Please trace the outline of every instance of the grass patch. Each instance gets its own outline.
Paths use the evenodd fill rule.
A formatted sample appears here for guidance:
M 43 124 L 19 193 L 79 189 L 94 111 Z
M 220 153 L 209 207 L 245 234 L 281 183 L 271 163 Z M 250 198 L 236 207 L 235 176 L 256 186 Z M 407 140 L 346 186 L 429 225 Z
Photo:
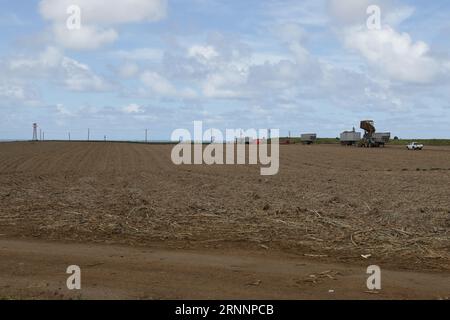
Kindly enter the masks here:
M 338 144 L 340 143 L 339 139 L 333 138 L 317 138 L 317 140 L 313 143 L 316 144 Z M 287 138 L 289 137 L 280 137 L 279 139 L 280 143 L 287 142 L 285 141 L 290 141 L 291 144 L 298 144 L 302 143 L 301 138 L 299 137 Z
M 413 142 L 417 142 L 418 144 L 422 144 L 426 147 L 427 146 L 450 146 L 450 139 L 403 139 L 395 140 L 391 139 L 388 145 L 398 145 L 405 146 Z M 314 144 L 340 144 L 340 140 L 337 138 L 317 138 Z M 295 144 L 302 143 L 300 137 L 295 137 L 291 138 L 285 137 L 281 137 L 279 142 L 284 142 L 289 140 L 291 144 Z
M 391 145 L 405 145 L 405 146 L 412 142 L 417 142 L 418 144 L 422 144 L 425 146 L 450 146 L 450 139 L 410 139 L 408 140 L 404 139 L 401 139 L 397 140 L 392 140 L 388 143 Z

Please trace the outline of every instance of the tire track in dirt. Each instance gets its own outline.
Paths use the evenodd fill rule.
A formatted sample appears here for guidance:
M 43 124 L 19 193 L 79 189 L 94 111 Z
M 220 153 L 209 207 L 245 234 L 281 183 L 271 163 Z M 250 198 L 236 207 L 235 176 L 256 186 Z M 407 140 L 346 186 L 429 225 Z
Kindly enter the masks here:
M 298 258 L 275 252 L 259 252 L 236 249 L 232 252 L 225 250 L 167 250 L 156 247 L 148 248 L 105 245 L 88 245 L 80 243 L 67 244 L 63 243 L 35 241 L 22 241 L 3 239 L 0 243 L 0 298 L 77 299 L 449 299 L 450 287 L 445 273 L 432 274 L 413 272 L 400 272 L 382 268 L 382 290 L 368 292 L 366 285 L 367 276 L 365 267 L 324 263 Z M 81 291 L 70 291 L 66 289 L 66 268 L 73 263 L 81 267 Z

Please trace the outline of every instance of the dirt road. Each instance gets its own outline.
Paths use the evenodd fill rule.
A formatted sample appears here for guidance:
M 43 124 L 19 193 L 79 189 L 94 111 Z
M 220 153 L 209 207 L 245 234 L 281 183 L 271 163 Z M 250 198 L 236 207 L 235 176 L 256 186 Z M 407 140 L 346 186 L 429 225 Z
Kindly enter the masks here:
M 234 249 L 232 253 L 224 250 L 169 250 L 147 247 L 143 248 L 109 245 L 72 244 L 37 241 L 7 240 L 3 238 L 0 242 L 0 298 L 77 299 L 284 299 L 446 299 L 450 296 L 450 284 L 448 280 L 448 273 L 431 273 L 401 272 L 382 269 L 382 290 L 377 293 L 369 293 L 366 286 L 367 277 L 365 268 L 336 264 L 327 264 L 309 260 L 302 260 L 286 254 L 268 251 L 258 252 Z M 69 291 L 66 286 L 66 267 L 74 264 L 80 266 L 82 287 L 81 291 Z

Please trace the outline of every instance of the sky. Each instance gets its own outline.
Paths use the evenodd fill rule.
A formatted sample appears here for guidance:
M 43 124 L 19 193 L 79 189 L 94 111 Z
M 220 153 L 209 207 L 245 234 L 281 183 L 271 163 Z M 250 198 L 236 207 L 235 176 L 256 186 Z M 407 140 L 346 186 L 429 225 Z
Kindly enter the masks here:
M 204 128 L 231 129 L 269 128 L 280 129 L 281 135 L 315 132 L 320 137 L 337 137 L 341 131 L 359 128 L 359 120 L 374 119 L 378 131 L 388 131 L 401 138 L 450 138 L 450 2 L 445 0 L 423 1 L 363 0 L 135 0 L 0 0 L 0 139 L 31 139 L 33 122 L 37 123 L 47 139 L 66 139 L 70 131 L 72 139 L 86 139 L 88 127 L 93 139 L 143 140 L 146 128 L 150 140 L 167 140 L 175 129 L 184 128 L 193 131 L 193 121 L 203 121 Z M 373 5 L 380 9 L 380 24 L 373 29 L 374 12 L 367 9 Z M 80 9 L 80 20 L 73 20 L 73 11 L 67 11 L 73 4 Z M 80 21 L 79 28 L 68 28 L 68 22 Z

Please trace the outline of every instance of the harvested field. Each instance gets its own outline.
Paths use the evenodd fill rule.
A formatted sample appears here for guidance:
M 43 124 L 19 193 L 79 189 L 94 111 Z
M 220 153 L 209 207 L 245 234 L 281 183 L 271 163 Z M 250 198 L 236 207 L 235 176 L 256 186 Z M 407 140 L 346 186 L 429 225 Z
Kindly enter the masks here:
M 2 205 L 0 216 L 0 232 L 3 236 L 53 240 L 111 242 L 145 245 L 162 242 L 169 247 L 224 247 L 243 246 L 286 251 L 303 256 L 343 261 L 361 262 L 361 255 L 370 255 L 370 261 L 419 270 L 428 269 L 449 270 L 450 220 L 450 148 L 437 147 L 419 152 L 410 152 L 398 147 L 371 150 L 328 145 L 314 146 L 281 146 L 280 173 L 271 177 L 259 176 L 259 166 L 174 166 L 169 158 L 172 146 L 116 143 L 78 143 L 49 142 L 45 143 L 0 143 L 0 197 Z
M 43 143 L 0 143 L 0 237 L 143 245 L 158 245 L 169 248 L 242 248 L 283 252 L 307 258 L 356 264 L 377 264 L 394 268 L 448 272 L 450 268 L 450 147 L 431 147 L 421 152 L 408 152 L 404 148 L 362 149 L 330 145 L 302 146 L 280 146 L 280 173 L 275 176 L 259 176 L 259 166 L 174 166 L 169 158 L 172 146 L 116 143 L 47 142 Z
M 44 143 L 0 143 L 0 261 L 0 298 L 142 298 L 146 299 L 193 298 L 303 298 L 381 298 L 421 298 L 448 299 L 450 285 L 445 282 L 450 270 L 449 244 L 450 210 L 449 202 L 450 148 L 437 147 L 418 152 L 408 152 L 403 148 L 367 149 L 347 148 L 334 145 L 308 146 L 281 146 L 280 172 L 277 176 L 261 177 L 258 166 L 174 166 L 170 159 L 172 146 L 117 143 L 79 143 L 48 142 Z M 75 262 L 84 268 L 83 292 L 75 293 L 61 289 L 66 266 Z M 365 268 L 373 263 L 383 267 L 383 290 L 375 296 L 365 289 Z

